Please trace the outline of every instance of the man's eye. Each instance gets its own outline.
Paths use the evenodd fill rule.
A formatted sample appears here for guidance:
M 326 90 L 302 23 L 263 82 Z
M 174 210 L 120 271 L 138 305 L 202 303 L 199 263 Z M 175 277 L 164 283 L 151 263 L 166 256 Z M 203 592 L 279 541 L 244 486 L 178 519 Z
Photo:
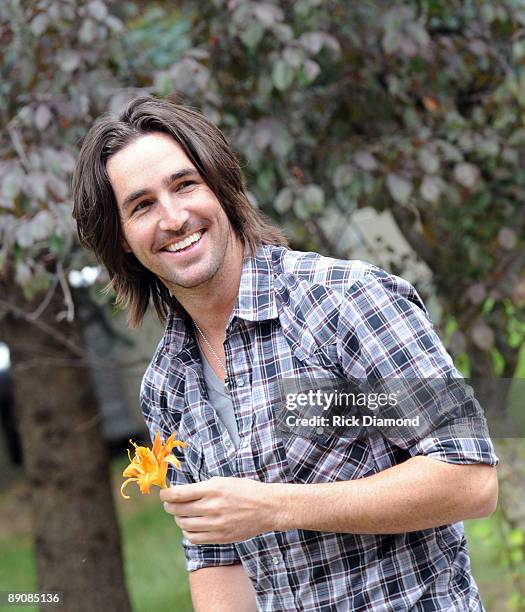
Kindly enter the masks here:
M 141 201 L 133 210 L 133 211 L 132 215 L 143 210 L 150 206 L 153 202 L 149 200 L 143 200 L 145 201 Z
M 184 181 L 178 184 L 178 190 L 186 190 L 196 185 L 196 182 L 192 180 L 186 180 L 188 181 Z

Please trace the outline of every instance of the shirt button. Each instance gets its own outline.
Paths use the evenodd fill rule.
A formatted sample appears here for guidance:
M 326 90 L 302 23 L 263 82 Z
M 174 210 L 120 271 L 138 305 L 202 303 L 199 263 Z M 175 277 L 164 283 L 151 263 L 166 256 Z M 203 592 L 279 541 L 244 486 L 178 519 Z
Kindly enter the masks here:
M 231 441 L 228 439 L 227 438 L 224 442 L 225 447 L 228 448 L 231 446 Z
M 274 565 L 278 565 L 279 563 L 280 562 L 278 557 L 277 556 L 273 556 L 275 557 L 272 557 L 272 562 Z
M 239 387 L 243 387 L 245 383 L 245 382 L 244 378 L 240 377 L 236 379 L 236 385 Z
M 320 426 L 316 428 L 316 433 L 320 435 L 323 434 L 324 430 L 324 428 Z

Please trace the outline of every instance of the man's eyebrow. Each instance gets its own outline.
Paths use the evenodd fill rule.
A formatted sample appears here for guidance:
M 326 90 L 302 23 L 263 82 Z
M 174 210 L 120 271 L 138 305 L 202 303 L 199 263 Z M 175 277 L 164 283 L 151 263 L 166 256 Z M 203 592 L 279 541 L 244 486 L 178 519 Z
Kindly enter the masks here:
M 163 179 L 163 186 L 166 187 L 176 181 L 191 175 L 199 176 L 198 171 L 192 167 L 187 167 L 179 170 Z M 125 210 L 136 200 L 148 194 L 151 191 L 147 189 L 141 189 L 131 193 L 123 200 L 122 209 Z

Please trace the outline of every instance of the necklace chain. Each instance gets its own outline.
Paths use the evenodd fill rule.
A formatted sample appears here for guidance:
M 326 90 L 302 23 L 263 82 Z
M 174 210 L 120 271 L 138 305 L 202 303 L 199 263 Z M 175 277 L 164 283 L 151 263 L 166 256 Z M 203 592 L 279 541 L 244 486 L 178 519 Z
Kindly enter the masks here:
M 225 388 L 228 388 L 228 375 L 226 367 L 213 348 L 203 332 L 193 318 L 192 320 L 196 328 L 202 337 L 207 346 L 216 360 L 220 365 L 224 372 L 225 376 L 224 384 Z

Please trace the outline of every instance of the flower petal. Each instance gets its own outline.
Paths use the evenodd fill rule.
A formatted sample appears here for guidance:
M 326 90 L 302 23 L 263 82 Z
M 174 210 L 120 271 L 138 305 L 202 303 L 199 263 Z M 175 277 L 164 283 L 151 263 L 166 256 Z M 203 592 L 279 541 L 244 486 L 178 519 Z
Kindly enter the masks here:
M 154 441 L 152 449 L 152 452 L 155 457 L 158 457 L 159 453 L 162 449 L 162 443 L 159 430 L 158 429 L 155 435 Z
M 178 458 L 171 454 L 172 455 L 168 455 L 165 459 L 166 462 L 171 464 L 172 465 L 176 468 L 180 468 L 181 464 Z
M 158 471 L 158 462 L 156 457 L 150 449 L 145 447 L 138 447 L 136 452 L 139 458 L 140 464 L 140 468 L 143 473 L 146 473 L 154 471 Z
M 127 485 L 131 482 L 136 482 L 139 480 L 136 478 L 128 478 L 121 486 L 120 492 L 122 497 L 125 499 L 130 499 L 130 496 L 124 494 L 124 490 Z
M 126 478 L 132 477 L 136 477 L 140 475 L 140 471 L 136 465 L 132 463 L 128 466 L 125 469 L 122 474 L 123 477 Z
M 170 453 L 175 443 L 175 433 L 173 433 L 167 438 L 166 442 L 162 448 L 160 450 L 157 456 L 159 459 L 163 459 L 166 455 Z

